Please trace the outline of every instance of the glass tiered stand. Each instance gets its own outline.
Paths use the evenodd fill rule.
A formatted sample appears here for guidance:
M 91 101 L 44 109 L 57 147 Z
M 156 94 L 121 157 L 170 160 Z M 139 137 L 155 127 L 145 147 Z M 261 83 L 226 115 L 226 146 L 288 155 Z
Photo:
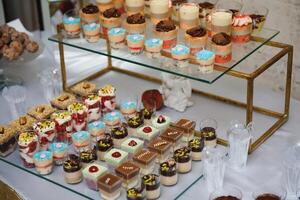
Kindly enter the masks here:
M 62 26 L 58 26 L 58 34 L 52 36 L 48 40 L 58 43 L 59 49 L 63 88 L 66 92 L 76 83 L 68 85 L 67 73 L 64 54 L 64 47 L 65 45 L 89 52 L 106 56 L 108 65 L 95 73 L 86 77 L 81 77 L 80 82 L 86 80 L 91 81 L 111 71 L 124 74 L 160 84 L 161 80 L 159 78 L 150 76 L 136 71 L 113 66 L 112 61 L 114 59 L 138 65 L 142 67 L 183 77 L 194 80 L 198 83 L 214 84 L 218 79 L 224 76 L 230 76 L 237 79 L 245 80 L 247 84 L 246 97 L 246 102 L 242 102 L 225 97 L 194 89 L 193 90 L 194 95 L 201 95 L 211 99 L 235 106 L 246 110 L 246 115 L 245 120 L 247 124 L 253 121 L 253 114 L 256 112 L 275 119 L 273 124 L 269 127 L 265 127 L 265 131 L 260 133 L 260 135 L 252 141 L 249 149 L 249 153 L 253 152 L 257 148 L 288 120 L 290 99 L 292 66 L 293 50 L 293 46 L 271 41 L 279 32 L 275 30 L 268 29 L 264 29 L 259 33 L 252 35 L 251 42 L 241 45 L 233 44 L 233 60 L 225 65 L 215 65 L 213 74 L 202 74 L 196 70 L 195 62 L 190 62 L 189 70 L 183 70 L 164 64 L 172 61 L 169 51 L 162 51 L 162 58 L 158 60 L 149 59 L 144 54 L 131 56 L 127 49 L 117 50 L 110 49 L 109 41 L 103 37 L 96 43 L 88 43 L 84 38 L 70 39 L 64 37 Z M 287 55 L 287 66 L 285 95 L 283 112 L 278 112 L 266 108 L 255 106 L 253 100 L 255 80 L 274 64 Z M 88 199 L 100 199 L 98 192 L 88 189 L 84 182 L 76 185 L 70 185 L 65 182 L 62 175 L 63 171 L 62 167 L 55 167 L 53 171 L 50 175 L 44 176 L 39 175 L 34 169 L 27 169 L 23 167 L 17 151 L 5 158 L 0 158 L 3 161 L 7 163 L 64 188 Z M 180 175 L 177 185 L 172 187 L 166 187 L 162 186 L 161 199 L 179 199 L 192 185 L 200 180 L 203 176 L 201 162 L 193 162 L 193 170 L 187 174 Z M 251 72 L 245 70 L 239 65 L 246 60 L 253 59 L 253 54 L 264 46 L 279 49 L 273 57 L 265 59 L 265 63 Z M 228 141 L 224 138 L 218 138 L 218 144 L 227 145 Z M 183 43 L 183 33 L 179 32 L 179 43 Z M 123 190 L 121 199 L 125 199 L 125 190 Z M 151 30 L 147 30 L 147 36 L 151 37 Z

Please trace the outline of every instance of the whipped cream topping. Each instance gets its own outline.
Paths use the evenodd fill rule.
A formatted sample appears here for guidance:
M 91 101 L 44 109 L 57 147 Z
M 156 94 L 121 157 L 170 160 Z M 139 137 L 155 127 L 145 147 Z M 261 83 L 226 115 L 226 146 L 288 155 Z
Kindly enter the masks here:
M 252 20 L 250 16 L 246 15 L 238 15 L 234 17 L 232 23 L 233 26 L 244 26 L 252 23 Z
M 105 85 L 105 86 L 101 88 L 98 92 L 98 94 L 100 97 L 103 96 L 115 96 L 116 90 L 112 85 Z
M 97 95 L 89 95 L 84 101 L 86 105 L 90 106 L 96 104 L 94 103 L 100 102 L 101 98 Z
M 33 125 L 33 128 L 40 133 L 43 133 L 54 130 L 55 128 L 55 122 L 51 121 L 41 121 L 43 122 L 39 122 Z

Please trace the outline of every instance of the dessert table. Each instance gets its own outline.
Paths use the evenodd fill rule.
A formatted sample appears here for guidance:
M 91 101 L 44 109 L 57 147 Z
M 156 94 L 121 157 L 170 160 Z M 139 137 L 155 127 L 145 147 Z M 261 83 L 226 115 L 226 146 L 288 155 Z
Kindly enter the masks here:
M 242 171 L 235 171 L 227 167 L 226 170 L 224 184 L 229 184 L 237 186 L 242 190 L 245 200 L 252 199 L 251 193 L 257 189 L 264 188 L 278 188 L 285 184 L 281 181 L 282 171 L 281 161 L 283 158 L 284 152 L 288 147 L 300 140 L 300 135 L 297 133 L 300 127 L 299 120 L 300 102 L 291 99 L 291 111 L 289 121 L 275 134 L 250 155 L 246 169 Z M 83 199 L 83 197 L 58 186 L 5 163 L 0 161 L 0 179 L 10 185 L 26 199 L 41 199 L 48 200 L 56 198 L 73 199 Z M 198 96 L 192 96 L 195 106 L 188 109 L 183 113 L 180 113 L 165 107 L 162 112 L 169 116 L 175 121 L 183 117 L 189 118 L 199 122 L 204 117 L 209 117 L 216 118 L 219 123 L 219 134 L 224 134 L 229 121 L 244 116 L 237 112 L 235 108 L 218 103 Z M 12 68 L 7 70 L 13 73 L 21 75 L 28 92 L 27 97 L 27 106 L 29 107 L 36 104 L 46 102 L 38 79 L 37 74 L 53 65 L 52 56 L 48 52 L 44 51 L 37 59 L 21 66 Z M 73 50 L 66 48 L 66 60 L 70 76 L 69 81 L 75 82 L 77 75 L 84 73 L 89 74 L 94 71 L 95 66 L 103 66 L 106 59 L 98 55 L 88 54 L 79 51 L 73 52 Z M 127 75 L 111 72 L 95 81 L 98 85 L 102 85 L 106 83 L 112 83 L 117 89 L 118 98 L 124 97 L 128 91 L 136 94 L 140 94 L 147 89 L 158 88 L 159 85 L 134 78 L 129 79 Z M 216 82 L 214 85 L 196 85 L 205 91 L 205 89 L 226 95 L 239 100 L 244 100 L 237 91 L 245 85 L 236 83 L 229 77 L 224 77 Z M 196 194 L 201 199 L 208 199 L 208 193 L 203 178 L 199 178 L 195 182 L 191 182 L 189 187 L 177 198 L 182 199 L 195 199 Z M 264 89 L 268 86 L 259 82 L 256 86 L 258 89 L 254 99 L 257 104 L 266 104 L 266 97 L 276 99 L 276 103 L 267 106 L 275 109 L 284 102 L 283 95 L 272 90 L 266 94 Z M 10 115 L 7 103 L 1 95 L 0 100 L 0 124 L 10 122 Z M 119 61 L 118 66 L 129 65 L 138 69 L 135 70 L 159 76 L 158 72 L 152 71 Z M 208 107 L 201 106 L 203 101 L 207 106 L 207 101 L 212 105 Z M 215 111 L 220 111 L 224 114 L 215 116 Z M 91 65 L 86 63 L 91 61 Z M 48 46 L 52 44 L 47 43 Z M 201 172 L 199 169 L 199 176 Z

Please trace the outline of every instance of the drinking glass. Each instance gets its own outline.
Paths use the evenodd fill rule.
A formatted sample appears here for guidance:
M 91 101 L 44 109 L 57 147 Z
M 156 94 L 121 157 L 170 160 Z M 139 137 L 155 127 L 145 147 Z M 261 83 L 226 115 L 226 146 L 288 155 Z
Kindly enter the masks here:
M 283 176 L 286 188 L 288 195 L 296 195 L 297 189 L 300 185 L 300 143 L 297 143 L 297 144 L 290 147 L 289 147 L 285 153 L 285 155 L 283 161 Z
M 286 191 L 283 187 L 279 186 L 280 187 L 272 185 L 271 187 L 263 187 L 259 186 L 260 188 L 261 189 L 256 189 L 252 194 L 253 199 L 255 199 L 260 196 L 264 196 L 267 199 L 266 197 L 279 197 L 280 200 L 285 200 L 287 195 Z M 294 199 L 296 198 L 291 198 Z
M 15 85 L 17 86 L 13 86 L 5 87 L 2 92 L 2 95 L 4 98 L 8 103 L 10 110 L 12 118 L 12 119 L 16 119 L 17 118 L 21 115 L 26 113 L 26 88 L 23 86 Z
M 227 132 L 229 140 L 229 160 L 230 166 L 234 168 L 235 169 L 241 169 L 245 168 L 247 162 L 248 152 L 250 142 L 251 138 L 251 132 L 253 128 L 253 123 L 249 123 L 247 126 L 237 120 L 231 122 L 231 125 Z
M 47 69 L 38 74 L 39 80 L 42 87 L 44 97 L 49 103 L 51 100 L 52 99 L 60 94 L 60 75 L 58 69 Z
M 218 189 L 222 188 L 223 184 L 224 177 L 226 164 L 226 153 L 224 149 L 208 146 L 204 148 L 203 160 L 204 162 L 204 175 L 208 191 L 211 192 L 217 189 Z
M 236 187 L 232 186 L 226 186 L 220 189 L 218 189 L 212 192 L 209 197 L 209 200 L 214 200 L 218 198 L 218 197 L 231 196 L 235 197 L 241 200 L 242 198 L 242 193 L 240 189 Z

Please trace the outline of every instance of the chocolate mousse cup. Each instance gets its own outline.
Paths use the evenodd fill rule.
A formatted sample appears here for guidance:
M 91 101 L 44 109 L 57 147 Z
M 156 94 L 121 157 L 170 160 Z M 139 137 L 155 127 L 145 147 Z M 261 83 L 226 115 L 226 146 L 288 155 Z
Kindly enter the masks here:
M 106 36 L 108 35 L 108 31 L 112 28 L 121 27 L 121 14 L 118 10 L 114 8 L 110 8 L 110 9 L 105 10 L 101 16 L 100 17 L 102 24 L 102 33 Z
M 205 142 L 205 146 L 211 146 L 215 147 L 217 144 L 217 139 L 216 130 L 214 128 L 210 127 L 205 127 L 201 129 L 201 134 L 203 138 L 204 136 Z
M 121 193 L 122 183 L 122 178 L 121 178 L 110 173 L 106 173 L 108 174 L 103 175 L 98 181 L 99 192 L 101 197 L 106 200 L 113 200 L 118 199 Z
M 111 135 L 113 140 L 114 146 L 114 147 L 119 148 L 121 148 L 121 145 L 125 140 L 128 135 L 127 127 L 123 124 L 121 126 L 113 128 L 111 131 Z
M 128 34 L 144 34 L 145 32 L 146 27 L 146 23 L 145 16 L 139 13 L 135 13 L 137 14 L 129 15 L 127 18 L 124 24 L 124 26 Z
M 157 157 L 157 154 L 153 152 L 149 151 L 145 149 L 143 149 L 139 151 L 133 156 L 133 160 L 140 168 L 140 173 L 145 175 L 148 174 L 153 173 L 155 166 L 155 161 Z
M 188 119 L 184 119 L 184 118 L 176 122 L 175 126 L 179 129 L 183 131 L 183 136 L 182 140 L 185 142 L 188 142 L 193 136 L 195 132 L 196 122 Z
M 227 34 L 223 32 L 216 34 L 212 37 L 212 49 L 214 53 L 215 51 L 215 62 L 218 63 L 227 63 L 231 61 L 232 57 L 232 46 L 231 37 Z
M 134 187 L 138 184 L 139 180 L 139 174 L 140 168 L 135 164 L 131 161 L 128 161 L 123 163 L 115 169 L 116 174 L 123 179 L 123 184 L 122 184 L 124 188 L 130 188 Z
M 204 137 L 199 137 L 201 138 L 195 138 L 189 141 L 188 147 L 190 148 L 191 152 L 191 156 L 193 161 L 200 161 L 202 158 L 202 152 L 204 148 Z
M 175 24 L 174 21 L 170 20 L 162 20 L 156 24 L 154 32 L 154 36 L 162 40 L 163 40 L 163 49 L 169 49 L 177 44 L 177 35 L 178 29 Z
M 88 23 L 98 23 L 99 21 L 99 15 L 100 13 L 98 7 L 92 4 L 90 4 L 81 9 L 80 15 L 83 23 L 85 24 Z
M 185 41 L 186 45 L 190 48 L 190 53 L 193 59 L 194 57 L 195 59 L 195 54 L 200 51 L 204 49 L 205 49 L 207 42 L 208 38 L 207 31 L 199 26 L 200 27 L 195 27 L 187 30 L 185 34 Z
M 176 184 L 178 180 L 178 177 L 176 165 L 176 161 L 173 159 L 171 159 L 167 161 L 160 164 L 159 173 L 160 171 L 160 180 L 163 185 L 168 186 L 172 186 Z
M 105 134 L 105 138 L 101 139 L 97 142 L 97 154 L 98 160 L 104 161 L 104 156 L 109 150 L 113 148 L 113 141 L 110 135 L 109 134 Z
M 262 194 L 256 197 L 255 200 L 281 200 L 283 199 L 278 196 L 274 194 L 270 194 L 266 193 L 267 194 Z
M 190 150 L 186 147 L 182 148 L 175 150 L 174 154 L 174 158 L 177 164 L 177 167 L 178 173 L 187 173 L 191 171 L 192 167 L 190 154 Z
M 65 181 L 70 184 L 74 184 L 78 183 L 82 181 L 82 172 L 81 170 L 82 168 L 79 157 L 73 154 L 69 155 L 67 160 L 65 160 L 63 164 L 64 176 Z
M 155 174 L 147 174 L 149 175 L 144 175 L 142 179 L 142 184 L 145 186 L 146 190 L 146 195 L 147 199 L 153 200 L 154 199 L 158 199 L 160 196 L 160 183 L 159 176 Z

